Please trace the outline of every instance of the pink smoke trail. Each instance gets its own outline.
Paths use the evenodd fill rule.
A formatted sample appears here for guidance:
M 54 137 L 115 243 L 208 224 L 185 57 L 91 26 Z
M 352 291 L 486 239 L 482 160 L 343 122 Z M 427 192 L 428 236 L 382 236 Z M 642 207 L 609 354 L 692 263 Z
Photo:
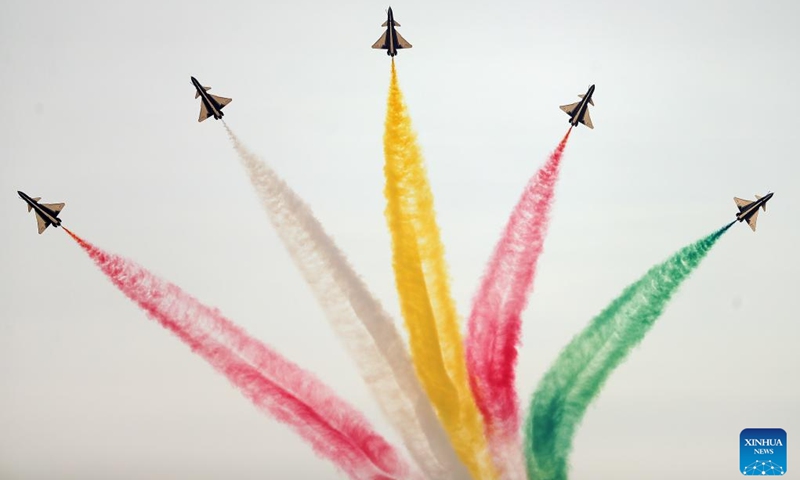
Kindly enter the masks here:
M 315 377 L 246 333 L 215 309 L 205 306 L 175 285 L 163 280 L 131 261 L 103 251 L 64 228 L 66 232 L 79 244 L 116 286 L 151 317 L 176 335 L 226 377 L 259 408 L 289 426 L 310 444 L 317 454 L 328 459 L 354 479 L 382 480 L 418 477 L 390 445 L 372 429 L 365 418 Z
M 538 259 L 542 251 L 562 155 L 571 131 L 571 127 L 548 160 L 530 180 L 512 213 L 484 274 L 481 285 L 473 301 L 473 307 L 468 323 L 466 346 L 467 364 L 471 388 L 484 419 L 492 455 L 503 479 L 525 479 L 526 475 L 521 448 L 519 406 L 515 384 L 515 370 L 520 339 L 521 313 L 527 304 L 528 294 L 532 290 Z

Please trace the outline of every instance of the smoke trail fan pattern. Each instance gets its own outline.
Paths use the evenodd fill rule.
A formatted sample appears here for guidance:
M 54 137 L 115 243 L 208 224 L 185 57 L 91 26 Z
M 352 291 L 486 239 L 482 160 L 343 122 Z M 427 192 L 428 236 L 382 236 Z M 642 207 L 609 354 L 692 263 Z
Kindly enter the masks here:
M 220 313 L 133 262 L 103 251 L 64 228 L 125 295 L 221 373 L 261 410 L 293 429 L 321 456 L 354 479 L 492 479 L 566 480 L 572 441 L 585 412 L 615 368 L 646 335 L 684 280 L 688 278 L 732 223 L 682 249 L 632 284 L 569 343 L 538 385 L 526 414 L 523 447 L 520 437 L 520 409 L 515 383 L 522 314 L 533 288 L 539 258 L 542 253 L 562 157 L 571 129 L 522 193 L 495 248 L 473 302 L 465 343 L 450 288 L 448 272 L 424 162 L 401 91 L 393 58 L 384 133 L 386 219 L 390 234 L 396 287 L 409 340 L 407 347 L 399 330 L 304 201 L 262 160 L 249 151 L 225 124 L 225 128 L 269 219 L 327 316 L 334 331 L 354 360 L 366 384 L 415 462 L 411 463 L 371 427 L 366 419 L 319 380 L 239 328 Z

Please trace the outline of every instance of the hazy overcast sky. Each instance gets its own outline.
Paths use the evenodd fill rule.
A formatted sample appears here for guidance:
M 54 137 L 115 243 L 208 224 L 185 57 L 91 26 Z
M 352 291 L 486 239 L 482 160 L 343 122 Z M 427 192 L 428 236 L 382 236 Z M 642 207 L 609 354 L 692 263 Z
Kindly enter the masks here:
M 219 122 L 196 123 L 199 110 L 190 75 L 234 101 L 225 109 L 228 124 L 306 199 L 375 293 L 401 325 L 384 210 L 382 141 L 390 63 L 384 52 L 369 48 L 381 34 L 387 4 L 374 2 L 32 1 L 0 1 L 0 229 L 0 477 L 16 479 L 339 478 L 329 462 L 319 459 L 290 429 L 259 412 L 223 377 L 124 297 L 59 228 L 36 234 L 36 222 L 16 193 L 18 189 L 49 202 L 66 202 L 63 223 L 98 246 L 137 261 L 207 303 L 324 380 L 365 413 L 380 432 L 400 445 L 271 227 Z M 392 5 L 401 33 L 414 46 L 397 57 L 399 77 L 427 163 L 457 304 L 464 318 L 488 257 L 522 188 L 567 130 L 567 116 L 558 109 L 595 83 L 594 130 L 578 127 L 567 146 L 551 224 L 532 298 L 526 311 L 518 383 L 525 410 L 532 390 L 560 350 L 593 316 L 652 265 L 734 218 L 733 198 L 776 191 L 755 232 L 737 223 L 677 294 L 649 335 L 610 379 L 579 430 L 572 459 L 572 478 L 738 478 L 738 437 L 743 428 L 780 427 L 788 431 L 788 472 L 800 469 L 798 278 L 800 271 L 800 171 L 797 154 L 800 35 L 798 1 L 600 1 L 516 2 L 408 1 Z

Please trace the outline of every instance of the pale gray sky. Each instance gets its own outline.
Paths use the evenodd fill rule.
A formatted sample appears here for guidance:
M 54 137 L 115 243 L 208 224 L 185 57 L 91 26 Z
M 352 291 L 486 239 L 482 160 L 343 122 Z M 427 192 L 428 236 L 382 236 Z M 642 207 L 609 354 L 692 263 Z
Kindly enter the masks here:
M 387 438 L 397 442 L 272 229 L 218 121 L 196 122 L 199 106 L 188 78 L 193 74 L 216 94 L 234 98 L 224 117 L 249 147 L 263 156 L 305 198 L 374 291 L 400 322 L 384 211 L 382 134 L 389 75 L 389 57 L 368 47 L 381 35 L 387 4 L 366 1 L 322 2 L 304 0 L 289 2 L 83 2 L 5 1 L 0 4 L 0 187 L 3 240 L 0 263 L 0 478 L 65 478 L 337 478 L 335 471 L 287 428 L 260 413 L 221 376 L 118 292 L 63 232 L 49 228 L 41 237 L 15 190 L 66 204 L 63 223 L 97 245 L 135 260 L 183 288 L 325 380 L 367 415 Z M 538 380 L 570 338 L 646 268 L 734 218 L 732 197 L 777 192 L 755 233 L 737 223 L 680 291 L 644 342 L 611 378 L 578 432 L 573 457 L 573 478 L 738 478 L 738 432 L 751 427 L 781 427 L 789 434 L 789 473 L 798 460 L 800 329 L 796 312 L 800 205 L 795 141 L 800 122 L 794 97 L 800 81 L 797 1 L 577 2 L 409 1 L 392 5 L 403 36 L 415 46 L 397 56 L 400 79 L 428 166 L 457 303 L 465 317 L 482 269 L 521 189 L 566 131 L 567 117 L 558 108 L 595 83 L 594 130 L 576 129 L 567 147 L 551 226 L 525 322 L 518 384 L 525 406 Z

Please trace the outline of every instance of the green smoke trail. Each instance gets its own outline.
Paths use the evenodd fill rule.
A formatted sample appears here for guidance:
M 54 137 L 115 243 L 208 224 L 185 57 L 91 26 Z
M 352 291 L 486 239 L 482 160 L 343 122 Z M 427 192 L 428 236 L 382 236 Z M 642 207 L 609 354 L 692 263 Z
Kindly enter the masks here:
M 588 406 L 598 394 L 608 377 L 648 332 L 682 282 L 694 271 L 716 242 L 734 222 L 683 248 L 664 262 L 651 268 L 643 277 L 629 286 L 579 334 L 565 348 L 541 381 L 533 396 L 525 426 L 525 446 L 528 478 L 532 480 L 566 480 L 568 471 L 568 460 L 575 432 Z

